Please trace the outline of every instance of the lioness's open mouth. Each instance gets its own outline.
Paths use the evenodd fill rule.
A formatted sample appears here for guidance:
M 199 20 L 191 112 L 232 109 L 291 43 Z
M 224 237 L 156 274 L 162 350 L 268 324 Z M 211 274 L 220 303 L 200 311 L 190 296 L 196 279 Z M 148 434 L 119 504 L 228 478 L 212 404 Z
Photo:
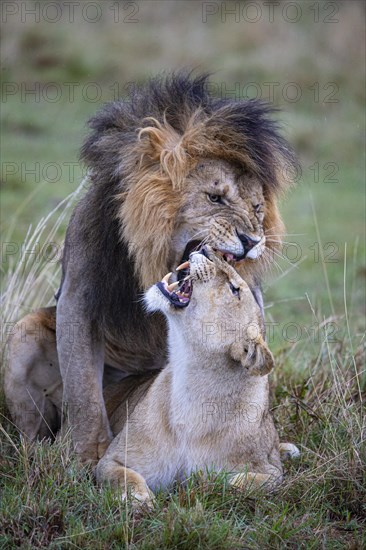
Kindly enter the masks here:
M 191 253 L 195 251 L 199 251 L 202 246 L 202 242 L 198 240 L 188 241 L 183 254 L 181 258 L 181 265 L 185 264 L 188 260 Z M 227 251 L 216 248 L 211 245 L 214 252 L 218 253 L 222 256 L 224 260 L 230 263 L 234 263 L 242 261 L 245 257 L 245 252 L 239 256 Z M 189 272 L 188 268 L 182 268 L 178 273 L 177 280 L 181 281 L 187 276 Z
M 189 262 L 185 261 L 177 268 L 178 272 L 178 278 L 180 273 L 184 273 L 184 279 L 182 277 L 175 282 L 169 284 L 171 273 L 167 274 L 161 281 L 157 283 L 157 286 L 162 293 L 170 302 L 175 307 L 182 308 L 188 306 L 192 295 L 193 287 L 193 283 L 189 276 Z

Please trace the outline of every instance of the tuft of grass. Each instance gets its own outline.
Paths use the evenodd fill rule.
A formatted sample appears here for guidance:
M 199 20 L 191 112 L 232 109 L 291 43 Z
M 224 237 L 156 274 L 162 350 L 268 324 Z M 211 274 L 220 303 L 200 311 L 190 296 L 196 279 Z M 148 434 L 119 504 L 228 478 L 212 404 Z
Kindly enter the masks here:
M 17 254 L 11 254 L 9 262 L 3 257 L 2 274 L 2 294 L 0 299 L 1 309 L 1 323 L 4 330 L 11 329 L 16 321 L 30 311 L 32 307 L 45 307 L 54 301 L 54 296 L 60 277 L 60 268 L 63 244 L 59 237 L 60 228 L 64 228 L 65 220 L 67 220 L 76 200 L 80 197 L 87 183 L 87 176 L 74 191 L 58 203 L 55 208 L 40 220 L 34 229 L 30 225 L 24 243 L 17 248 Z M 12 246 L 12 235 L 16 221 L 16 215 L 13 223 L 9 227 L 3 243 L 5 254 L 7 245 Z M 6 334 L 2 339 L 2 351 L 6 340 Z M 24 204 L 20 204 L 19 211 L 20 213 Z M 7 250 L 11 253 L 11 247 Z

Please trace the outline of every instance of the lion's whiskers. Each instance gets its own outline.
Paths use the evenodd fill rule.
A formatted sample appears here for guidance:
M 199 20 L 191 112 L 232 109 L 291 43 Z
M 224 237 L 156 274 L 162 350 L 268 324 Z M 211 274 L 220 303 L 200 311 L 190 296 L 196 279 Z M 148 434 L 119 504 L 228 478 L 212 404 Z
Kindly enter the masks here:
M 281 274 L 282 272 L 283 274 L 283 270 L 279 263 L 272 257 L 270 257 L 270 253 L 269 249 L 266 248 L 263 253 L 262 256 L 263 260 L 267 267 L 270 267 L 275 266 Z
M 291 245 L 295 244 L 294 242 L 282 240 L 270 239 L 266 239 L 266 241 L 270 243 L 283 244 Z
M 289 260 L 288 258 L 279 252 L 273 249 L 271 249 L 272 252 L 281 259 L 285 261 L 292 267 L 297 267 L 297 265 Z
M 305 233 L 301 234 L 291 234 L 287 233 L 275 234 L 271 234 L 266 232 L 265 235 L 267 237 L 278 237 L 280 238 L 284 236 L 303 236 L 307 235 Z
M 209 232 L 207 228 L 204 229 L 202 229 L 193 234 L 190 238 L 191 241 L 194 240 L 202 234 Z M 206 238 L 209 236 L 207 235 L 205 238 Z

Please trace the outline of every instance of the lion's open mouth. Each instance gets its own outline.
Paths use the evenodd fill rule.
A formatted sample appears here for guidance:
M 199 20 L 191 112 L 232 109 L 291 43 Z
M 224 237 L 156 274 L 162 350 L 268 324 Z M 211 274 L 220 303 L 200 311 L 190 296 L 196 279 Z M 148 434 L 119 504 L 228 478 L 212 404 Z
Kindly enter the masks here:
M 185 261 L 177 268 L 178 272 L 178 277 L 181 272 L 185 273 L 184 277 L 179 279 L 175 282 L 169 284 L 169 280 L 171 273 L 167 274 L 157 285 L 158 288 L 174 307 L 181 308 L 187 307 L 191 298 L 193 290 L 193 283 L 189 276 L 189 262 Z

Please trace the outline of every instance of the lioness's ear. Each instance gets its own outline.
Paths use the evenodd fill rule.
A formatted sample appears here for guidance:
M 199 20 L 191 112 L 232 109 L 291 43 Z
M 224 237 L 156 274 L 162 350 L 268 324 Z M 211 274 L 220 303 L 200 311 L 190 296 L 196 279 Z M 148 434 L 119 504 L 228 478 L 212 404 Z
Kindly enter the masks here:
M 260 334 L 254 338 L 249 338 L 241 342 L 236 342 L 231 346 L 230 353 L 231 357 L 236 361 L 240 361 L 241 365 L 248 370 L 251 375 L 263 376 L 269 373 L 274 367 L 274 359 L 272 354 L 266 343 Z

